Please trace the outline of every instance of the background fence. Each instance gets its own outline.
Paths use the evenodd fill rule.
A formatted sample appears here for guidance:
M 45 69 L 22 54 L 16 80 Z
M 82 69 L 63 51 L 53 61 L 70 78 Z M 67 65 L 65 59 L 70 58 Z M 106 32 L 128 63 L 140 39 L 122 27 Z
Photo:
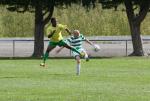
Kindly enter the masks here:
M 130 37 L 122 37 L 124 38 L 116 37 L 93 37 L 95 38 L 89 37 L 91 38 L 87 38 L 94 43 L 99 45 L 101 48 L 101 50 L 95 53 L 93 47 L 89 45 L 86 43 L 83 44 L 84 48 L 86 49 L 88 54 L 93 57 L 104 57 L 121 56 L 126 56 L 130 54 L 133 51 L 131 39 Z M 17 38 L 13 39 L 0 39 L 0 57 L 30 57 L 32 54 L 34 50 L 34 39 L 30 38 Z M 56 54 L 56 50 L 59 48 L 57 47 L 50 53 L 50 57 L 69 57 L 71 56 L 70 52 L 71 54 L 70 50 L 64 48 L 60 53 Z M 146 53 L 150 53 L 150 38 L 148 37 L 144 37 L 143 40 L 143 44 L 144 50 Z M 45 39 L 44 44 L 44 50 L 46 50 L 48 43 L 48 39 Z

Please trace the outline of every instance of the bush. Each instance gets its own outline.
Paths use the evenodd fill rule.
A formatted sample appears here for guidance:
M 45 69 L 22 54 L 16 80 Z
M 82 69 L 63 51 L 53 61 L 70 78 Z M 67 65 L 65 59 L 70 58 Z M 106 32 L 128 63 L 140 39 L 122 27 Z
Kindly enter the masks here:
M 117 35 L 130 35 L 130 31 L 126 14 L 127 13 L 122 11 L 106 10 L 102 10 L 100 6 L 97 6 L 97 8 L 88 11 L 82 7 L 77 5 L 71 5 L 73 6 L 67 9 L 63 9 L 55 8 L 54 15 L 54 16 L 58 18 L 59 22 L 64 23 L 62 24 L 67 24 L 70 29 L 79 29 L 82 33 L 87 35 L 88 36 L 92 36 L 96 35 L 100 36 Z M 34 13 L 30 13 L 28 12 L 24 13 L 20 13 L 12 12 L 7 11 L 5 7 L 1 6 L 0 9 L 0 13 L 2 14 L 0 17 L 0 37 L 33 37 L 34 31 Z M 142 24 L 141 30 L 144 35 L 149 35 L 150 33 L 150 26 L 149 28 L 150 22 L 149 23 L 150 18 L 149 13 L 146 18 Z

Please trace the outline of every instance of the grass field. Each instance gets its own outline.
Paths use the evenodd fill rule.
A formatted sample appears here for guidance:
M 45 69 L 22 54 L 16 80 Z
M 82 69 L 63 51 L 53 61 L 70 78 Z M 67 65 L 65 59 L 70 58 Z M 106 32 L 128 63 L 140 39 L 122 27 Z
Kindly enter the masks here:
M 75 76 L 75 63 L 74 59 L 48 59 L 47 64 L 48 68 L 43 68 L 39 67 L 40 60 L 35 60 L 33 59 L 29 60 L 25 59 L 19 60 L 0 60 L 0 101 L 149 101 L 150 99 L 150 58 L 140 58 L 135 57 L 131 58 L 118 58 L 92 59 L 88 62 L 82 61 L 81 76 Z

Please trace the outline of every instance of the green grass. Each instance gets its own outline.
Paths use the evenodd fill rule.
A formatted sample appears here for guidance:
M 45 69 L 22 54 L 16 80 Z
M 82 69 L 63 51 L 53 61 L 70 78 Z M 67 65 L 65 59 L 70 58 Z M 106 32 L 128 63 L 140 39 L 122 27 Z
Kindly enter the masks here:
M 149 101 L 150 97 L 150 58 L 138 58 L 135 57 L 131 58 L 120 58 L 98 59 L 92 59 L 88 62 L 82 61 L 81 75 L 76 77 L 75 72 L 75 59 L 48 59 L 47 64 L 48 68 L 43 68 L 39 67 L 40 60 L 26 60 L 28 59 L 20 60 L 0 60 L 0 101 Z

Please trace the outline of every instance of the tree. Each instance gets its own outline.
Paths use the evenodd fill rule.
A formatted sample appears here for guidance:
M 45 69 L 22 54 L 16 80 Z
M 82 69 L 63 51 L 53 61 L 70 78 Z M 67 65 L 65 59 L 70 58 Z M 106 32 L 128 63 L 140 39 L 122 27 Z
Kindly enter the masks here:
M 115 8 L 116 11 L 118 6 L 119 5 L 123 3 L 124 3 L 126 8 L 126 12 L 128 19 L 130 27 L 131 34 L 133 46 L 133 53 L 129 54 L 132 56 L 132 55 L 135 56 L 143 56 L 144 54 L 144 52 L 142 44 L 141 33 L 140 29 L 142 21 L 144 20 L 149 10 L 150 6 L 150 0 L 99 0 L 100 4 L 101 3 L 103 8 L 106 9 L 111 8 Z
M 66 5 L 67 6 L 71 6 L 72 3 L 79 3 L 77 2 L 81 0 L 1 0 L 0 3 L 1 4 L 9 6 L 6 8 L 10 11 L 14 12 L 23 13 L 28 11 L 32 13 L 35 13 L 35 21 L 34 38 L 34 51 L 32 56 L 35 57 L 41 57 L 43 53 L 44 47 L 44 27 L 50 20 L 52 16 L 54 11 L 54 7 Z
M 144 52 L 142 44 L 141 33 L 140 29 L 142 21 L 143 21 L 147 14 L 149 10 L 150 5 L 150 1 L 148 0 L 137 0 L 137 2 L 133 2 L 128 0 L 125 0 L 126 11 L 130 27 L 132 40 L 133 46 L 133 50 L 134 50 L 132 54 L 131 55 L 139 56 L 143 56 L 144 54 Z M 139 6 L 139 11 L 140 12 L 136 13 L 133 11 L 137 9 L 134 9 L 134 5 L 136 5 L 138 9 Z

